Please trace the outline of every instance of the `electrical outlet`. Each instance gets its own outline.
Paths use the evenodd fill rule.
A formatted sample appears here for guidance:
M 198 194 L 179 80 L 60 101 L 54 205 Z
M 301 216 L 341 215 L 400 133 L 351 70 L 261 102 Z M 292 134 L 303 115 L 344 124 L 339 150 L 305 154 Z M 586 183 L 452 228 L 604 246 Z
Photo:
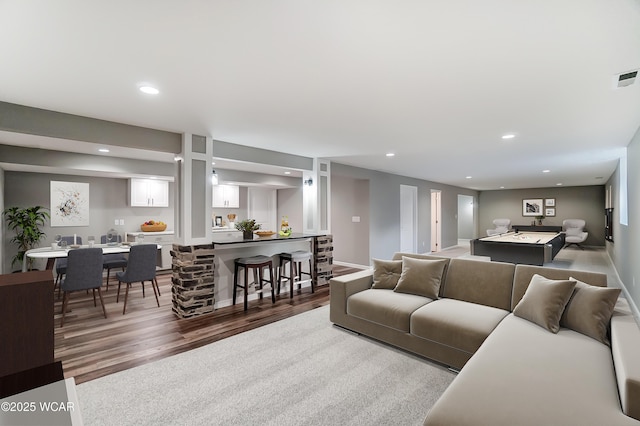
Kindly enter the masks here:
M 119 221 L 119 225 L 124 225 L 124 219 L 120 219 Z
M 114 224 L 116 227 L 119 223 L 119 220 L 117 219 L 114 220 Z

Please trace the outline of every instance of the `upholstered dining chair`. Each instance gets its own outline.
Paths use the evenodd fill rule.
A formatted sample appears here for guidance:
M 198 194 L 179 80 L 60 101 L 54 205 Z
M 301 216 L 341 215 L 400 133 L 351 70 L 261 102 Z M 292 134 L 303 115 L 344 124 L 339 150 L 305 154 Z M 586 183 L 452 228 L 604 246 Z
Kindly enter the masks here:
M 54 283 L 54 292 L 56 287 L 58 287 L 58 298 L 60 295 L 60 290 L 59 285 L 61 280 L 66 273 L 67 263 L 67 258 L 60 258 L 56 260 L 56 279 Z M 74 244 L 74 236 L 64 236 L 61 238 L 61 242 L 65 242 L 67 245 L 67 247 Z M 76 235 L 75 239 L 75 243 L 82 245 L 82 238 Z
M 563 222 L 563 230 L 566 234 L 565 239 L 565 248 L 573 244 L 574 244 L 580 248 L 584 249 L 581 245 L 586 239 L 588 236 L 588 232 L 584 231 L 586 223 L 583 219 L 565 219 Z
M 120 289 L 123 282 L 126 288 L 124 301 L 123 314 L 125 314 L 130 284 L 140 281 L 142 285 L 143 297 L 145 296 L 144 281 L 150 281 L 153 289 L 158 307 L 160 306 L 158 298 L 159 290 L 156 278 L 157 248 L 157 244 L 142 244 L 132 246 L 129 253 L 128 263 L 124 272 L 117 272 L 116 276 L 118 280 L 118 290 L 116 302 L 120 301 L 119 300 Z
M 69 251 L 67 258 L 67 264 L 64 278 L 60 281 L 60 286 L 64 294 L 63 297 L 61 327 L 63 326 L 70 293 L 83 290 L 93 290 L 94 306 L 97 306 L 95 294 L 97 289 L 105 318 L 107 318 L 107 315 L 101 291 L 102 281 L 102 248 L 86 248 L 84 249 L 74 249 Z
M 110 273 L 111 269 L 117 268 L 121 268 L 124 272 L 127 265 L 128 260 L 126 256 L 122 254 L 117 253 L 115 254 L 103 254 L 103 269 L 107 269 L 106 292 L 109 288 L 109 283 Z M 101 244 L 107 244 L 107 236 L 102 234 L 101 239 Z M 117 238 L 117 243 L 122 243 L 122 238 L 119 234 Z
M 510 223 L 510 219 L 495 219 L 494 218 L 493 223 L 496 227 L 493 229 L 487 229 L 487 232 L 486 230 L 488 236 L 496 235 L 504 233 L 509 232 Z

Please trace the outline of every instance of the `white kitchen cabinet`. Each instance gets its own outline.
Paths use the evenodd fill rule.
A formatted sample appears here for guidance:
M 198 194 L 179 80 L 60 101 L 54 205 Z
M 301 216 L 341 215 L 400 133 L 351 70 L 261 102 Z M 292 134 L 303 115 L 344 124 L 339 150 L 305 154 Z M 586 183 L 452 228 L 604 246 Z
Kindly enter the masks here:
M 169 207 L 169 182 L 164 180 L 142 179 L 130 179 L 130 202 L 131 206 L 140 207 Z
M 212 196 L 212 207 L 217 208 L 239 208 L 239 186 L 233 185 L 213 185 Z

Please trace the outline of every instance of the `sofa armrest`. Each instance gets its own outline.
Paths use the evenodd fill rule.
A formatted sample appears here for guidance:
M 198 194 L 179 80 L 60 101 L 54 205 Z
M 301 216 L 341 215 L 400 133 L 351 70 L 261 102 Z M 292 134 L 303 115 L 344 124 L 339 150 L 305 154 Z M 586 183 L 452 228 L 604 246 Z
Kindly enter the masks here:
M 347 315 L 347 298 L 354 294 L 371 288 L 373 281 L 373 270 L 369 269 L 333 278 L 330 281 L 330 320 L 335 323 L 341 324 L 340 319 Z
M 640 365 L 638 361 L 640 358 L 640 330 L 631 313 L 621 313 L 617 308 L 611 319 L 611 338 L 612 354 L 614 362 L 618 388 L 623 411 L 625 414 L 640 421 Z

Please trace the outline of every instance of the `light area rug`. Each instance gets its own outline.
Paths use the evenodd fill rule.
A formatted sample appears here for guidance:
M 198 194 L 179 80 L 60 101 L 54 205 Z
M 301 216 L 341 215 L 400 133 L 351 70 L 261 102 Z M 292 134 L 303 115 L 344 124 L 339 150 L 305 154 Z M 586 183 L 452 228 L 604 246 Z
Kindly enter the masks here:
M 333 326 L 329 320 L 329 306 L 324 306 L 190 351 L 77 385 L 77 393 L 84 425 L 374 425 L 420 425 L 431 407 L 454 378 L 454 374 L 445 368 L 421 358 Z

